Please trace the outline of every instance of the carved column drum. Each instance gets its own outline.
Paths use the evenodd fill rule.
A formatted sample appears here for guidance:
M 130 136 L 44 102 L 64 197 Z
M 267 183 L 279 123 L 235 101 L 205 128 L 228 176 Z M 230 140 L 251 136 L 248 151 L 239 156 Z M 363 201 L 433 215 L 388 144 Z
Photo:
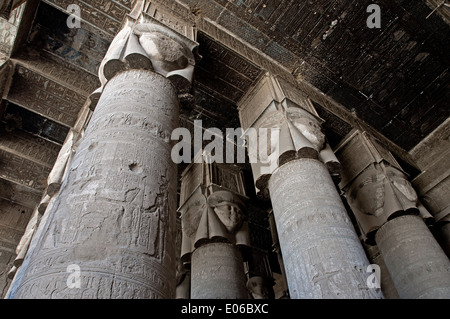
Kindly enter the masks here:
M 129 70 L 116 75 L 106 85 L 84 136 L 70 166 L 67 178 L 64 182 L 36 247 L 23 263 L 27 269 L 15 294 L 15 298 L 175 298 L 175 235 L 177 167 L 171 160 L 171 149 L 170 134 L 177 125 L 179 104 L 175 87 L 168 79 L 154 72 L 142 70 Z

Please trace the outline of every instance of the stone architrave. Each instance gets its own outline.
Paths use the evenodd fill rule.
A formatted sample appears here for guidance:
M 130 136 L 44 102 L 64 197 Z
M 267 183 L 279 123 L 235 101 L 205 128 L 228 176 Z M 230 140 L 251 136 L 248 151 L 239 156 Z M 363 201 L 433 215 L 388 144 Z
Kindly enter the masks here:
M 91 105 L 91 109 L 95 109 L 47 220 L 32 252 L 26 256 L 23 265 L 25 270 L 19 284 L 9 297 L 18 298 L 175 298 L 176 261 L 175 256 L 177 166 L 171 159 L 171 133 L 178 125 L 179 100 L 177 84 L 185 82 L 170 79 L 179 73 L 188 81 L 193 78 L 185 71 L 193 60 L 192 50 L 197 44 L 192 40 L 174 31 L 150 17 L 142 15 L 130 31 L 128 22 L 110 49 L 99 72 L 103 86 L 96 105 Z M 129 45 L 136 45 L 136 38 L 129 38 L 134 34 L 139 36 L 139 52 L 147 54 L 152 65 L 158 66 L 158 72 L 146 62 L 142 65 L 126 63 L 124 68 L 118 67 L 116 63 L 108 63 L 119 57 L 120 62 Z M 79 269 L 71 274 L 70 269 Z M 79 289 L 72 289 L 74 284 Z
M 418 197 L 407 177 L 391 153 L 385 149 L 365 132 L 354 131 L 345 139 L 337 149 L 336 153 L 343 166 L 343 177 L 340 186 L 354 215 L 366 243 L 370 245 L 377 245 L 384 262 L 400 298 L 450 298 L 450 262 L 426 225 L 431 216 L 418 201 Z
M 382 298 L 380 289 L 368 289 L 366 272 L 369 262 L 349 217 L 337 191 L 325 161 L 330 163 L 331 157 L 323 152 L 326 147 L 326 138 L 321 129 L 322 120 L 318 116 L 309 100 L 294 86 L 280 78 L 267 75 L 240 101 L 239 109 L 242 128 L 248 132 L 252 128 L 257 130 L 256 144 L 262 148 L 265 134 L 271 134 L 266 139 L 268 145 L 266 154 L 260 152 L 252 158 L 262 159 L 251 165 L 256 187 L 263 197 L 270 196 L 287 278 L 291 298 Z M 267 158 L 270 163 L 263 163 Z

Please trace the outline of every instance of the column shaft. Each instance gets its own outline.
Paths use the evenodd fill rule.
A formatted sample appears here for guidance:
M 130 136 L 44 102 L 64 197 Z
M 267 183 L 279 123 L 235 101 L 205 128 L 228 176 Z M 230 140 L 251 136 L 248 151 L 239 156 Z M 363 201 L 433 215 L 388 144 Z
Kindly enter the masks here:
M 446 221 L 446 222 L 436 225 L 434 233 L 435 237 L 448 257 L 450 258 L 450 221 Z
M 171 160 L 171 148 L 170 135 L 178 120 L 178 102 L 176 90 L 168 79 L 151 71 L 139 70 L 129 70 L 118 74 L 107 83 L 89 125 L 71 164 L 67 177 L 63 184 L 37 244 L 31 255 L 26 257 L 27 270 L 15 295 L 16 298 L 175 298 L 175 226 L 177 167 Z M 78 265 L 79 273 L 66 272 L 70 265 Z M 69 287 L 69 280 L 78 281 L 79 287 Z
M 366 282 L 368 276 L 366 270 L 369 263 L 364 251 L 326 167 L 323 163 L 313 159 L 297 159 L 284 164 L 276 170 L 269 180 L 269 189 L 281 247 L 283 254 L 285 268 L 291 298 L 373 298 L 382 297 L 378 290 L 368 288 Z
M 191 259 L 192 266 L 191 275 L 191 299 L 248 299 L 248 292 L 246 288 L 246 280 L 242 257 L 240 252 L 237 246 L 232 244 L 219 242 L 217 243 L 209 243 L 199 247 L 193 253 Z
M 400 297 L 407 299 L 426 298 L 424 299 L 450 298 L 450 261 L 436 241 L 421 218 L 417 216 L 410 215 L 397 217 L 389 221 L 380 228 L 375 235 L 376 241 Z

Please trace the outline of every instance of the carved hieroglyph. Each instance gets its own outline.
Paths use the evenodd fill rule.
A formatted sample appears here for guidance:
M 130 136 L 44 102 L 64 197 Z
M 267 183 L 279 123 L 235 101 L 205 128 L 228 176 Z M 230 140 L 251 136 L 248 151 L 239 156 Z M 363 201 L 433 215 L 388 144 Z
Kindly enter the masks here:
M 404 299 L 450 299 L 450 261 L 429 230 L 420 216 L 407 215 L 394 218 L 383 225 L 375 235 L 376 241 L 387 268 L 400 297 Z
M 108 82 L 84 136 L 74 157 L 65 180 L 36 247 L 21 266 L 27 268 L 14 297 L 20 298 L 175 298 L 175 255 L 174 251 L 176 198 L 176 167 L 170 159 L 171 144 L 170 133 L 177 126 L 178 102 L 177 93 L 171 82 L 164 77 L 151 71 L 131 70 L 118 74 Z M 67 267 L 71 265 L 78 265 L 80 269 L 80 289 L 69 289 L 67 284 L 68 274 Z
M 223 164 L 218 166 L 214 163 L 207 163 L 203 153 L 198 153 L 202 158 L 202 162 L 190 164 L 182 174 L 180 204 L 182 236 L 180 259 L 184 265 L 190 265 L 191 275 L 190 279 L 191 295 L 192 299 L 205 298 L 233 299 L 249 298 L 245 284 L 246 280 L 243 259 L 239 246 L 250 246 L 250 241 L 245 213 L 243 178 L 242 172 L 231 164 Z
M 315 159 L 295 159 L 285 164 L 275 171 L 269 181 L 269 187 L 275 220 L 282 252 L 288 285 L 291 298 L 329 298 L 334 299 L 345 298 L 382 298 L 381 292 L 377 289 L 368 289 L 366 282 L 367 276 L 366 270 L 369 263 L 360 242 L 332 180 L 324 164 Z
M 354 131 L 342 142 L 337 151 L 338 156 L 343 164 L 343 179 L 340 185 L 353 212 L 365 242 L 370 245 L 377 245 L 400 298 L 450 298 L 450 262 L 423 220 L 430 220 L 430 215 L 420 203 L 417 195 L 400 166 L 390 152 L 385 149 L 365 132 Z
M 416 193 L 407 179 L 403 172 L 394 167 L 376 163 L 370 166 L 357 177 L 347 191 L 347 200 L 351 208 L 364 235 L 368 240 L 373 242 L 373 233 L 386 222 L 395 214 L 402 214 L 406 213 L 419 214 L 417 207 L 418 198 Z
M 220 242 L 209 243 L 198 248 L 194 252 L 192 257 L 191 284 L 191 299 L 248 299 L 248 293 L 246 287 L 246 278 L 241 254 L 238 248 L 233 244 Z

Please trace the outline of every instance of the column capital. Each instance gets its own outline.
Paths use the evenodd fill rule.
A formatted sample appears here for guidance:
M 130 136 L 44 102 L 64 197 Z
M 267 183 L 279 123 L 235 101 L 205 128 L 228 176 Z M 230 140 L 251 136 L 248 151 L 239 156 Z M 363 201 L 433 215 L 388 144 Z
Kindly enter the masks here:
M 200 188 L 198 188 L 181 207 L 178 211 L 181 213 L 182 235 L 181 260 L 186 263 L 190 261 L 190 256 L 195 249 L 205 244 L 213 242 L 228 242 L 237 245 L 249 246 L 250 244 L 248 229 L 245 213 L 246 208 L 244 202 L 235 194 L 229 191 L 217 191 L 211 194 L 207 197 L 202 193 Z
M 122 29 L 113 40 L 99 68 L 99 78 L 102 86 L 91 94 L 91 110 L 95 109 L 97 103 L 107 82 L 120 72 L 131 69 L 141 69 L 153 71 L 170 79 L 178 91 L 180 97 L 188 98 L 191 89 L 195 64 L 199 57 L 197 53 L 196 30 L 193 24 L 187 20 L 183 20 L 168 12 L 162 11 L 152 3 L 145 5 L 143 1 L 139 1 L 131 13 L 127 17 Z
M 418 197 L 406 174 L 390 152 L 383 148 L 375 139 L 365 132 L 355 130 L 336 148 L 336 154 L 343 166 L 342 180 L 339 186 L 343 192 L 355 216 L 366 243 L 374 244 L 375 234 L 379 228 L 389 220 L 398 216 L 406 214 L 420 215 Z
M 191 253 L 197 248 L 206 243 L 219 241 L 232 243 L 238 245 L 250 245 L 245 202 L 246 198 L 243 172 L 233 164 L 219 164 L 206 162 L 204 156 L 201 156 L 201 161 L 191 163 L 182 174 L 181 183 L 180 206 L 178 210 L 181 216 L 182 234 L 181 260 L 188 263 Z M 196 158 L 203 154 L 199 153 Z
M 241 124 L 247 138 L 249 155 L 256 186 L 260 196 L 267 199 L 268 195 L 267 188 L 267 183 L 272 173 L 280 166 L 294 159 L 303 158 L 311 158 L 319 160 L 326 164 L 333 176 L 339 176 L 340 164 L 327 142 L 322 127 L 324 120 L 319 117 L 310 99 L 294 85 L 280 77 L 266 73 L 261 79 L 240 101 L 238 106 Z

